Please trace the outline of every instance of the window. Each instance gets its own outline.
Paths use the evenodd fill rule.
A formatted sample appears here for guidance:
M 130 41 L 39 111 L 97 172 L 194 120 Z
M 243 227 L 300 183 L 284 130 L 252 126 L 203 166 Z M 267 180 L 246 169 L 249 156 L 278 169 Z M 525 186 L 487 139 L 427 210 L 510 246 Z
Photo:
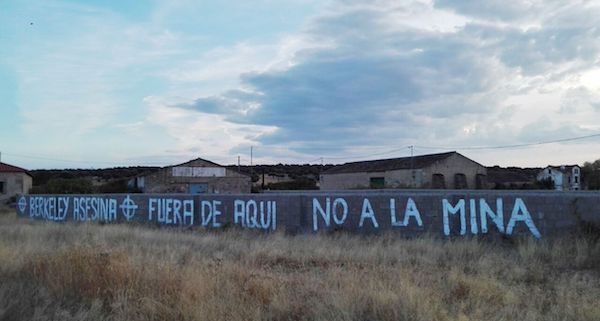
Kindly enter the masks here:
M 0 194 L 5 194 L 5 182 L 0 181 Z
M 574 176 L 574 183 L 577 183 L 575 184 L 579 183 L 578 180 L 578 176 Z
M 577 175 L 579 174 L 579 168 L 575 167 L 573 170 L 574 174 Z
M 384 177 L 371 177 L 370 180 L 370 188 L 374 188 L 375 189 L 380 188 L 384 188 L 385 186 L 385 181 Z

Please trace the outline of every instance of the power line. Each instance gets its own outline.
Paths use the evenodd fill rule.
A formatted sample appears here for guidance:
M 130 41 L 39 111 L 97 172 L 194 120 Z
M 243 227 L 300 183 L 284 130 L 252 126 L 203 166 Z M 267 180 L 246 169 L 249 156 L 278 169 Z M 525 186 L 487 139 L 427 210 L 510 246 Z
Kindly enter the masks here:
M 273 150 L 285 151 L 307 149 L 321 151 L 328 151 L 334 148 L 330 146 L 317 146 L 309 147 L 305 146 L 281 145 L 253 145 L 254 149 Z M 374 150 L 379 149 L 387 147 L 386 146 L 367 145 L 369 146 L 363 146 L 353 147 L 356 149 Z M 336 146 L 336 148 L 338 147 L 340 146 Z
M 356 156 L 322 156 L 306 161 L 308 163 L 319 162 L 323 163 L 324 160 L 338 160 L 336 159 L 352 160 L 361 159 L 384 155 L 398 152 L 403 150 L 409 146 L 406 146 L 406 147 L 390 150 L 384 152 L 374 153 L 364 155 Z
M 422 149 L 443 150 L 475 150 L 498 149 L 507 149 L 543 145 L 574 141 L 597 137 L 600 137 L 600 132 L 599 134 L 595 134 L 544 141 L 531 143 L 514 144 L 490 146 L 457 146 L 453 147 L 445 146 L 431 146 L 411 145 L 376 153 L 365 154 L 360 156 L 340 156 L 336 155 L 332 156 L 326 156 L 324 155 L 308 161 L 308 163 L 319 161 L 323 159 L 332 160 L 336 160 L 340 159 L 349 160 L 363 159 L 378 156 L 395 153 L 403 150 L 407 148 L 411 149 L 411 156 L 414 148 Z M 269 145 L 262 145 L 261 147 L 265 149 L 269 149 Z M 275 150 L 282 147 L 276 146 Z
M 498 149 L 508 149 L 542 145 L 581 140 L 596 137 L 600 137 L 600 132 L 599 134 L 595 134 L 544 141 L 531 143 L 511 144 L 506 145 L 486 146 L 430 146 L 416 145 L 404 146 L 381 152 L 365 154 L 358 156 L 356 156 L 323 155 L 310 160 L 309 163 L 319 161 L 322 159 L 332 160 L 345 159 L 347 160 L 354 159 L 368 158 L 378 156 L 395 153 L 411 147 L 420 149 L 443 150 L 475 150 Z M 290 147 L 262 145 L 258 147 L 267 150 L 272 149 L 276 150 L 287 149 L 295 149 L 294 147 Z M 371 148 L 382 148 L 379 146 L 365 146 L 360 149 Z M 324 147 L 317 148 L 309 148 L 312 150 L 320 150 L 327 149 Z M 317 156 L 316 154 L 312 154 L 312 156 Z
M 581 140 L 596 137 L 600 137 L 600 134 L 592 134 L 589 135 L 574 137 L 559 139 L 537 142 L 532 143 L 512 144 L 507 145 L 487 146 L 473 146 L 451 147 L 443 147 L 421 146 L 417 145 L 416 147 L 422 149 L 450 150 L 448 149 L 456 150 L 475 150 L 498 149 L 507 149 L 525 147 L 543 145 L 565 142 Z
M 326 155 L 306 154 L 304 158 L 311 158 L 307 163 L 311 163 L 326 160 L 352 160 L 365 159 L 404 151 L 408 148 L 439 150 L 485 150 L 518 148 L 568 142 L 600 137 L 600 133 L 587 135 L 529 143 L 513 144 L 489 146 L 432 146 L 414 145 L 398 147 L 385 151 L 354 156 Z M 8 153 L 2 152 L 3 156 L 9 156 L 17 158 L 24 158 L 44 160 L 58 162 L 80 164 L 102 164 L 116 166 L 122 166 L 127 163 L 135 162 L 135 160 L 115 161 L 102 161 L 80 160 L 64 159 L 40 156 Z M 270 149 L 278 150 L 285 148 L 282 146 L 259 145 L 258 147 L 266 151 Z M 144 164 L 149 164 L 164 165 L 166 161 L 140 161 Z M 362 146 L 362 147 L 351 148 L 355 150 L 360 149 L 381 148 L 381 146 Z M 251 146 L 250 166 L 253 166 L 253 149 L 258 146 Z M 293 150 L 301 147 L 287 147 L 287 150 Z M 321 150 L 326 148 L 320 147 L 315 149 L 309 148 L 313 150 Z M 241 158 L 242 163 L 248 162 L 247 159 Z M 335 148 L 328 148 L 330 150 Z
M 368 154 L 360 156 L 349 156 L 351 157 L 345 156 L 324 156 L 320 158 L 329 159 L 358 159 L 367 158 L 389 154 L 395 153 L 401 151 L 405 150 L 410 146 L 403 146 L 403 147 L 386 151 L 382 152 Z

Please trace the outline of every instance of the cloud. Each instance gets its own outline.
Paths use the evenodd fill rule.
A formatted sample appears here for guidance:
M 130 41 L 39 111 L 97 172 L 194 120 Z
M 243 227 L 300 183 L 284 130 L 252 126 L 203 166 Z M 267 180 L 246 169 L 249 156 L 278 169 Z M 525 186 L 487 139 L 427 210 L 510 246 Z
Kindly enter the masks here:
M 560 112 L 567 116 L 575 113 L 596 112 L 600 112 L 600 90 L 593 90 L 583 86 L 576 87 L 567 89 L 562 99 L 560 107 Z
M 410 27 L 390 32 L 383 22 L 390 18 L 390 12 L 374 7 L 347 10 L 340 14 L 329 14 L 317 20 L 310 26 L 307 38 L 319 39 L 334 46 L 311 50 L 296 57 L 295 65 L 287 69 L 246 73 L 241 78 L 243 86 L 262 95 L 245 101 L 259 104 L 259 108 L 251 109 L 243 119 L 232 110 L 242 109 L 244 99 L 232 100 L 228 94 L 197 99 L 193 105 L 186 106 L 200 111 L 226 113 L 231 121 L 276 126 L 278 131 L 262 139 L 263 143 L 274 144 L 302 142 L 303 147 L 322 144 L 325 140 L 330 145 L 355 145 L 368 144 L 378 139 L 415 137 L 415 119 L 426 118 L 458 119 L 462 115 L 488 112 L 493 105 L 489 92 L 498 86 L 496 78 L 504 72 L 494 58 L 477 55 L 469 41 L 455 35 L 444 36 L 438 33 L 414 29 Z
M 260 137 L 260 142 L 267 145 L 286 145 L 296 151 L 317 155 L 328 145 L 331 153 L 351 153 L 366 146 L 399 146 L 403 144 L 488 145 L 542 140 L 546 137 L 557 137 L 590 133 L 584 123 L 577 123 L 577 117 L 562 121 L 550 121 L 559 116 L 561 107 L 555 101 L 546 106 L 538 104 L 564 92 L 564 82 L 595 64 L 600 48 L 597 42 L 600 29 L 594 26 L 593 16 L 600 12 L 597 6 L 581 6 L 536 2 L 506 4 L 502 2 L 436 1 L 434 5 L 417 1 L 399 5 L 394 1 L 378 1 L 372 5 L 357 1 L 337 1 L 324 13 L 310 22 L 301 37 L 328 44 L 299 51 L 290 59 L 294 62 L 288 67 L 247 72 L 240 76 L 240 87 L 256 95 L 232 98 L 230 92 L 199 98 L 183 108 L 226 115 L 225 119 L 234 123 L 273 126 L 278 130 Z M 397 17 L 412 15 L 423 17 L 419 22 L 399 23 Z M 431 18 L 445 17 L 445 24 L 434 23 Z M 533 118 L 537 111 L 550 118 Z M 587 96 L 580 92 L 572 94 L 580 99 Z M 546 124 L 543 131 L 535 129 Z
M 33 29 L 34 34 L 16 33 L 0 49 L 2 65 L 13 66 L 21 90 L 17 95 L 19 114 L 31 139 L 43 136 L 47 146 L 60 144 L 66 136 L 69 144 L 84 146 L 93 135 L 132 140 L 137 144 L 140 136 L 151 136 L 153 155 L 162 151 L 184 156 L 201 153 L 207 157 L 227 157 L 256 145 L 264 156 L 310 159 L 329 155 L 350 157 L 401 149 L 409 145 L 450 147 L 512 144 L 587 133 L 600 129 L 598 90 L 600 55 L 600 30 L 597 26 L 600 7 L 592 1 L 565 2 L 561 1 L 452 1 L 336 0 L 324 2 L 297 0 L 290 4 L 278 4 L 265 0 L 236 12 L 220 9 L 239 9 L 237 3 L 214 3 L 201 6 L 192 1 L 181 0 L 154 4 L 151 9 L 134 16 L 135 8 L 121 15 L 112 6 L 92 10 L 87 6 L 57 1 L 28 10 L 42 17 L 35 25 L 45 26 L 44 32 Z M 265 10 L 275 5 L 277 13 L 263 19 Z M 2 19 L 16 24 L 16 19 L 0 13 Z M 294 14 L 291 24 L 281 21 Z
M 168 107 L 160 98 L 150 97 L 145 100 L 150 107 L 150 112 L 147 119 L 148 122 L 165 128 L 170 136 L 175 138 L 174 144 L 170 146 L 163 146 L 168 153 L 179 156 L 183 159 L 193 157 L 197 155 L 231 164 L 235 162 L 234 158 L 223 155 L 231 155 L 231 151 L 242 146 L 249 146 L 253 144 L 257 144 L 257 140 L 266 133 L 271 133 L 277 129 L 272 127 L 248 124 L 240 124 L 229 122 L 221 115 L 214 113 L 198 112 L 191 118 L 187 109 Z
M 459 13 L 463 13 L 477 20 L 467 25 L 464 30 L 465 35 L 481 42 L 484 51 L 498 56 L 505 65 L 512 68 L 518 68 L 526 76 L 544 75 L 555 81 L 560 81 L 565 76 L 598 63 L 597 56 L 600 46 L 596 40 L 600 37 L 600 30 L 597 26 L 597 17 L 600 12 L 600 5 L 587 1 L 566 2 L 562 1 L 518 1 L 514 2 L 494 1 L 435 1 L 436 7 L 452 9 Z M 495 18 L 509 21 L 506 23 L 498 23 Z
M 539 0 L 527 1 L 513 1 L 491 0 L 486 1 L 468 0 L 434 0 L 435 7 L 442 9 L 449 9 L 465 15 L 485 19 L 512 21 L 521 19 L 525 16 L 530 17 L 538 14 L 553 3 L 555 5 L 558 1 L 543 1 Z

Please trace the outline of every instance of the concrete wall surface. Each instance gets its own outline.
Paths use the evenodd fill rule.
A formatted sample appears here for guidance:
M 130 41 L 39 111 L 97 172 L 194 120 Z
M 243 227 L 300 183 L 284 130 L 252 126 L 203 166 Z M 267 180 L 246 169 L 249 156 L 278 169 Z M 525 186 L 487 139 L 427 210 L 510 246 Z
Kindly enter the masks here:
M 224 195 L 210 194 L 197 195 L 179 194 L 34 195 L 19 196 L 17 203 L 17 214 L 24 218 L 62 222 L 136 222 L 148 224 L 170 226 L 191 226 L 217 229 L 233 226 L 249 229 L 295 233 L 312 233 L 341 230 L 359 233 L 378 233 L 386 231 L 397 231 L 400 235 L 411 236 L 430 234 L 444 236 L 473 236 L 485 234 L 521 235 L 541 238 L 579 232 L 585 226 L 600 226 L 600 193 L 588 192 L 518 191 L 448 190 L 379 190 L 375 191 L 316 192 Z
M 32 186 L 32 177 L 25 173 L 0 173 L 0 181 L 3 185 L 3 190 L 0 194 L 0 203 L 18 194 L 28 193 Z

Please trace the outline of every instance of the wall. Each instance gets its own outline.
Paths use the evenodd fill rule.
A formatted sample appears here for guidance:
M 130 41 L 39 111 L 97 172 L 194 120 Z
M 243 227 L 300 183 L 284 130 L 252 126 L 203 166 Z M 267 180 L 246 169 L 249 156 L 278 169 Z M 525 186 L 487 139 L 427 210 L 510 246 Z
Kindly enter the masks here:
M 416 169 L 412 170 L 408 169 L 409 170 L 398 170 L 385 172 L 386 187 L 395 188 L 421 188 L 428 182 L 428 178 L 423 176 L 424 172 L 422 169 Z
M 4 182 L 4 193 L 0 194 L 0 202 L 3 202 L 9 198 L 14 196 L 18 194 L 23 194 L 28 193 L 32 186 L 32 177 L 24 173 L 0 173 L 0 182 Z
M 438 173 L 443 174 L 445 178 L 446 187 L 451 189 L 455 187 L 454 175 L 458 173 L 466 174 L 468 189 L 476 189 L 476 175 L 478 174 L 487 175 L 487 169 L 483 166 L 469 159 L 458 154 L 454 154 L 443 161 L 435 163 L 425 169 L 423 174 L 428 182 L 431 182 L 432 175 Z M 427 185 L 423 187 L 431 187 Z
M 156 225 L 175 226 L 192 226 L 216 229 L 232 226 L 269 231 L 283 231 L 289 233 L 314 233 L 325 231 L 343 230 L 358 233 L 378 233 L 386 231 L 394 231 L 404 236 L 413 236 L 427 233 L 443 236 L 473 236 L 485 234 L 521 235 L 542 238 L 576 232 L 584 225 L 600 225 L 600 194 L 587 192 L 474 191 L 468 190 L 405 191 L 362 191 L 354 192 L 217 195 L 152 195 L 132 194 L 63 196 L 59 195 L 41 195 L 21 196 L 17 203 L 18 216 L 39 220 L 85 222 L 89 221 L 120 222 L 133 221 Z
M 370 182 L 370 177 L 385 177 L 386 172 L 359 172 L 357 173 L 350 173 L 328 174 L 322 174 L 320 177 L 320 189 L 325 191 L 329 190 L 333 190 L 356 189 L 360 188 L 364 189 L 369 188 Z
M 385 188 L 418 188 L 427 186 L 432 177 L 424 176 L 424 170 L 420 169 L 416 169 L 412 170 L 408 169 L 402 169 L 400 170 L 373 172 L 344 173 L 334 174 L 327 174 L 321 175 L 320 189 L 325 190 L 364 189 L 370 188 L 370 178 L 375 177 L 385 177 Z M 415 176 L 413 181 L 413 171 Z

